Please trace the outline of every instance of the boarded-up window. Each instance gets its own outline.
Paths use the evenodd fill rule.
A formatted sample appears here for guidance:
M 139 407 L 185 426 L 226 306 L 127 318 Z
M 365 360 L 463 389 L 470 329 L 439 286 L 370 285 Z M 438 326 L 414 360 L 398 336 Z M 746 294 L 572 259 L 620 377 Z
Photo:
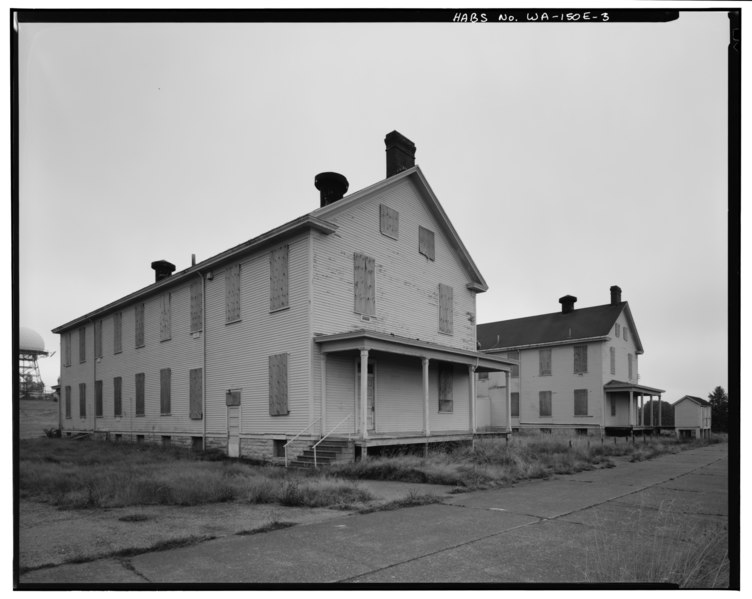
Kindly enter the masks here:
M 190 319 L 191 317 L 190 328 L 191 333 L 203 331 L 203 307 L 202 286 L 201 281 L 193 281 L 190 287 Z
M 443 333 L 453 334 L 453 287 L 443 284 L 439 284 L 439 331 Z
M 160 325 L 160 341 L 171 340 L 171 293 L 164 293 L 161 298 Z
M 623 327 L 623 339 L 626 341 L 628 341 L 628 329 L 625 325 L 625 327 Z
M 552 417 L 551 395 L 551 391 L 539 391 L 539 417 Z
M 449 413 L 453 412 L 453 388 L 454 384 L 453 375 L 453 369 L 452 365 L 442 364 L 439 367 L 439 412 Z
M 289 307 L 288 278 L 289 246 L 285 245 L 274 250 L 270 254 L 270 311 L 280 310 Z
M 95 380 L 95 417 L 103 417 L 103 382 L 100 380 Z
M 512 378 L 519 378 L 519 364 L 514 364 L 510 366 L 510 374 Z M 507 351 L 507 358 L 514 360 L 519 360 L 519 353 L 518 349 L 513 351 Z
M 586 373 L 588 368 L 587 351 L 587 345 L 578 345 L 573 348 L 574 364 L 573 373 Z
M 78 328 L 79 342 L 79 359 L 80 363 L 84 363 L 86 360 L 86 331 L 85 327 Z
M 354 311 L 359 314 L 371 316 L 375 316 L 375 259 L 362 254 L 356 253 L 354 256 Z
M 86 383 L 79 383 L 79 415 L 81 419 L 86 418 Z
M 138 416 L 143 416 L 145 413 L 145 373 L 137 373 L 135 376 L 135 394 L 136 398 L 135 415 Z
M 552 367 L 551 360 L 552 352 L 551 348 L 545 348 L 539 350 L 539 376 L 550 376 L 552 373 Z
M 118 417 L 122 416 L 122 377 L 115 377 L 113 380 L 113 387 L 114 391 L 113 396 L 114 410 L 113 412 L 115 417 Z
M 94 324 L 94 354 L 95 358 L 99 358 L 103 357 L 102 344 L 102 320 L 97 320 Z
M 615 376 L 616 365 L 615 348 L 610 346 L 609 350 L 610 356 L 610 373 Z
M 382 204 L 380 206 L 380 232 L 384 235 L 396 240 L 399 236 L 399 212 Z
M 65 416 L 68 420 L 72 417 L 71 412 L 71 399 L 72 393 L 71 386 L 65 386 Z
M 240 265 L 238 264 L 227 268 L 225 275 L 226 297 L 226 323 L 239 321 L 241 317 L 240 270 Z
M 288 355 L 285 353 L 269 356 L 269 410 L 271 416 L 285 415 L 289 414 L 288 405 Z
M 203 391 L 203 373 L 202 368 L 198 368 L 189 370 L 189 402 L 190 418 L 200 420 L 203 416 L 203 407 L 202 403 Z
M 118 312 L 113 315 L 113 352 L 116 354 L 122 352 L 122 312 Z
M 616 399 L 613 395 L 611 398 L 610 404 L 611 402 L 611 416 L 616 416 Z
M 237 406 L 241 406 L 241 390 L 236 389 L 226 390 L 226 406 L 230 407 Z
M 171 369 L 167 368 L 160 370 L 160 415 L 171 415 Z
M 64 366 L 71 366 L 71 338 L 72 334 L 69 332 L 64 334 Z
M 620 323 L 616 323 L 615 326 L 615 336 L 618 338 L 620 335 L 620 330 L 621 326 Z
M 633 358 L 632 354 L 628 354 L 628 378 L 631 380 L 633 377 Z
M 135 347 L 143 347 L 145 344 L 145 325 L 144 321 L 145 307 L 145 303 L 140 303 L 135 306 Z
M 519 392 L 511 392 L 510 396 L 511 410 L 511 417 L 519 417 Z
M 588 416 L 588 391 L 585 389 L 578 389 L 574 391 L 574 416 Z
M 431 260 L 435 260 L 435 247 L 434 232 L 419 225 L 419 252 Z

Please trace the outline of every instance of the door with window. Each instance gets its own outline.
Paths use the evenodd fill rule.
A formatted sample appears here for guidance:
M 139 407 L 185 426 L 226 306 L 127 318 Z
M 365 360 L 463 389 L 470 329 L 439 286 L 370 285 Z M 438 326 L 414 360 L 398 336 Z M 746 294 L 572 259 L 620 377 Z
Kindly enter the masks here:
M 375 365 L 373 361 L 369 359 L 368 363 L 367 382 L 367 431 L 375 431 Z M 360 385 L 361 365 L 359 361 L 357 364 L 357 370 L 356 385 L 358 402 L 358 406 L 362 405 L 360 402 Z

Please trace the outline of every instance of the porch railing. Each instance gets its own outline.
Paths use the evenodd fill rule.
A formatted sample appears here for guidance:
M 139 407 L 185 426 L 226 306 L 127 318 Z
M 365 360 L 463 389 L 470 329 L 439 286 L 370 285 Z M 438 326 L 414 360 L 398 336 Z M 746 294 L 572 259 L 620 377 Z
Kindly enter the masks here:
M 334 427 L 315 444 L 313 445 L 314 461 L 314 468 L 317 468 L 317 448 L 319 444 L 320 444 L 338 428 L 353 416 L 349 414 Z M 348 442 L 351 437 L 351 432 L 348 432 Z
M 292 443 L 299 437 L 313 426 L 321 420 L 318 418 L 302 430 L 291 439 L 284 445 L 285 453 L 285 466 L 287 469 L 288 463 L 288 446 Z

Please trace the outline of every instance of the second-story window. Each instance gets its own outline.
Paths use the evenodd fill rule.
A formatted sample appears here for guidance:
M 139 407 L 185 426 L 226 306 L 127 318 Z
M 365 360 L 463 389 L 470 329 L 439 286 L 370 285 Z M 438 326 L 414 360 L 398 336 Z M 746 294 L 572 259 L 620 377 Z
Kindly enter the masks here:
M 399 238 L 399 213 L 395 210 L 385 205 L 381 204 L 380 207 L 380 230 L 381 234 L 396 240 Z
M 190 308 L 191 312 L 190 317 L 190 329 L 191 333 L 194 333 L 202 331 L 203 325 L 203 308 L 202 285 L 201 280 L 196 280 L 191 283 L 190 290 Z
M 145 303 L 140 303 L 135 306 L 135 344 L 136 348 L 145 346 Z
M 86 331 L 85 327 L 81 327 L 78 331 L 79 337 L 79 359 L 80 363 L 84 363 L 86 360 Z
M 439 331 L 448 334 L 453 334 L 453 289 L 451 286 L 443 284 L 439 284 Z
M 99 358 L 103 357 L 102 344 L 102 320 L 97 320 L 94 324 L 94 357 Z
M 171 293 L 168 292 L 162 295 L 161 300 L 160 323 L 160 340 L 163 341 L 171 340 Z
M 616 361 L 615 350 L 614 346 L 609 348 L 610 358 L 610 373 L 615 376 L 616 370 Z
M 289 307 L 289 295 L 288 291 L 289 281 L 288 265 L 289 261 L 289 245 L 284 245 L 270 252 L 270 311 L 276 311 Z
M 122 352 L 122 312 L 118 312 L 113 315 L 113 353 L 117 354 Z
M 241 298 L 240 263 L 227 268 L 225 275 L 226 297 L 226 323 L 231 323 L 241 320 Z
M 68 332 L 64 334 L 64 354 L 63 358 L 64 362 L 64 366 L 71 366 L 71 339 L 72 333 Z
M 615 336 L 618 338 L 620 335 L 620 330 L 621 326 L 620 323 L 617 322 L 615 325 Z
M 539 376 L 550 376 L 552 373 L 552 366 L 551 362 L 552 352 L 551 348 L 544 348 L 539 350 Z
M 354 256 L 354 311 L 359 314 L 367 316 L 375 316 L 375 259 L 362 254 L 356 253 Z
M 435 260 L 435 245 L 434 232 L 419 225 L 419 253 L 422 254 L 431 260 Z
M 628 341 L 628 329 L 625 325 L 625 327 L 623 327 L 623 339 L 626 341 Z
M 514 364 L 510 366 L 510 376 L 513 378 L 519 378 L 519 364 Z M 514 360 L 519 360 L 519 350 L 507 351 L 507 357 Z
M 574 366 L 573 371 L 575 374 L 579 374 L 586 373 L 588 369 L 587 349 L 587 345 L 577 345 L 573 347 L 574 357 Z

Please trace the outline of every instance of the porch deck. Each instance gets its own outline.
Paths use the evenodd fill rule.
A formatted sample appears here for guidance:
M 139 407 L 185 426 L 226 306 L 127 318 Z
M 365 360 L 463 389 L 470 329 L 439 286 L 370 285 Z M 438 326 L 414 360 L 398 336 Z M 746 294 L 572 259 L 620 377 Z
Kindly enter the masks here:
M 480 438 L 499 437 L 507 437 L 506 428 L 493 428 L 475 432 L 467 431 L 446 431 L 432 432 L 428 436 L 422 431 L 394 433 L 379 433 L 369 432 L 369 436 L 365 439 L 352 437 L 350 439 L 356 447 L 375 447 L 395 445 L 422 444 L 427 444 L 460 441 L 469 441 Z M 346 440 L 347 436 L 341 438 Z

